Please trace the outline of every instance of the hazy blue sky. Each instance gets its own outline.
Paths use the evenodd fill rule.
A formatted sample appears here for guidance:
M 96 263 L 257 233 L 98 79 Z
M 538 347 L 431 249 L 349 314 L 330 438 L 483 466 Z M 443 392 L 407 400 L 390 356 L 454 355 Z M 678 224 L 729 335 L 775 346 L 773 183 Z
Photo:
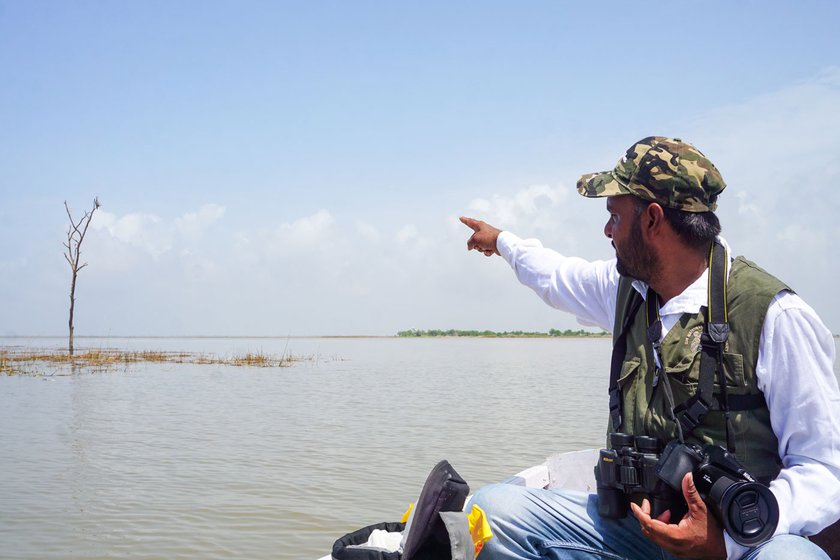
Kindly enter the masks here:
M 840 2 L 492 2 L 16 1 L 0 0 L 0 334 L 65 334 L 70 275 L 61 251 L 66 227 L 63 200 L 79 215 L 98 195 L 102 204 L 85 243 L 77 296 L 76 334 L 233 335 L 385 334 L 408 328 L 473 328 L 541 330 L 576 327 L 575 320 L 547 307 L 516 281 L 505 262 L 465 252 L 469 231 L 456 220 L 459 213 L 479 217 L 565 252 L 593 259 L 613 257 L 603 233 L 604 202 L 579 198 L 573 186 L 581 173 L 611 168 L 631 143 L 650 134 L 679 136 L 694 143 L 718 165 L 728 183 L 719 211 L 730 245 L 787 281 L 813 305 L 834 332 L 840 332 L 840 298 L 836 293 L 840 228 Z

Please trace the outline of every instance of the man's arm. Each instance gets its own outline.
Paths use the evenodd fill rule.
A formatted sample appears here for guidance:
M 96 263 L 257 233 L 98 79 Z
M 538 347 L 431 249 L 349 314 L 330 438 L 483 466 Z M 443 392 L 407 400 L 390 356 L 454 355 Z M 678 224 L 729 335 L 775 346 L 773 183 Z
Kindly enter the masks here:
M 590 262 L 576 257 L 567 257 L 555 251 L 543 247 L 539 241 L 534 239 L 523 240 L 509 232 L 500 230 L 480 220 L 462 217 L 461 221 L 474 231 L 467 243 L 468 250 L 478 250 L 488 256 L 499 255 L 512 267 L 519 281 L 533 290 L 544 301 L 551 306 L 575 315 L 580 323 L 590 326 L 596 326 L 608 331 L 612 330 L 613 325 L 619 276 L 615 267 L 615 260 Z
M 814 311 L 797 294 L 782 292 L 774 300 L 769 309 L 762 332 L 757 368 L 758 387 L 763 391 L 770 411 L 771 423 L 779 442 L 779 453 L 784 467 L 770 487 L 779 502 L 780 518 L 777 533 L 808 535 L 817 533 L 840 517 L 840 392 L 833 369 L 835 357 L 835 340 Z

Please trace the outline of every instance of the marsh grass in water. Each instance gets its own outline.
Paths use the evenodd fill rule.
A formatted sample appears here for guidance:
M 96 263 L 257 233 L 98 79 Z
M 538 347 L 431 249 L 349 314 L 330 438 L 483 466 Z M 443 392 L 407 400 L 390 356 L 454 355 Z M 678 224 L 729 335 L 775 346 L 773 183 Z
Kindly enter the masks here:
M 316 359 L 312 357 L 302 357 L 285 354 L 279 356 L 258 352 L 248 352 L 242 355 L 218 356 L 212 354 L 174 351 L 130 351 L 110 348 L 82 349 L 71 355 L 66 350 L 19 347 L 0 348 L 0 374 L 11 375 L 47 375 L 46 370 L 52 369 L 51 375 L 63 373 L 104 372 L 127 368 L 135 364 L 156 363 L 192 364 L 271 368 L 278 367 L 287 367 L 297 362 Z

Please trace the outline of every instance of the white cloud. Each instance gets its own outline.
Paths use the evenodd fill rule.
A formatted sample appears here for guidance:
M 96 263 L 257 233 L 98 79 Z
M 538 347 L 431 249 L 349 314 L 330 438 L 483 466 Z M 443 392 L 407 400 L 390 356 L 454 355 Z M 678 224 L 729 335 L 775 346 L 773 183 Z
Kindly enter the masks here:
M 550 210 L 556 209 L 568 196 L 567 188 L 561 186 L 553 187 L 546 185 L 533 185 L 517 192 L 511 196 L 495 195 L 490 199 L 479 198 L 470 202 L 468 206 L 469 210 L 487 217 L 487 221 L 492 221 L 498 228 L 515 228 L 525 223 L 533 224 L 535 220 L 541 221 L 548 215 Z
M 762 215 L 762 210 L 754 200 L 749 197 L 748 193 L 744 192 L 739 192 L 734 196 L 736 196 L 738 203 L 737 211 L 739 215 L 749 219 L 760 219 Z
M 284 223 L 280 225 L 277 231 L 278 236 L 285 240 L 306 244 L 319 240 L 329 231 L 335 220 L 331 213 L 323 209 L 312 215 L 302 218 L 290 223 Z
M 407 224 L 398 231 L 396 236 L 398 241 L 402 244 L 407 244 L 418 239 L 419 237 L 419 232 L 417 228 L 414 224 Z
M 168 223 L 155 214 L 131 213 L 119 216 L 100 209 L 94 216 L 90 225 L 93 230 L 106 233 L 114 240 L 139 249 L 155 258 L 157 258 L 182 243 L 199 241 L 210 226 L 221 219 L 225 212 L 225 207 L 215 204 L 205 204 L 196 212 L 188 212 Z
M 195 239 L 199 238 L 208 227 L 222 218 L 225 213 L 225 207 L 217 204 L 205 204 L 199 208 L 198 212 L 189 212 L 174 221 L 175 230 L 187 237 Z
M 291 255 L 310 255 L 319 253 L 331 243 L 340 243 L 332 231 L 336 219 L 329 211 L 322 209 L 314 214 L 300 218 L 290 222 L 284 222 L 270 229 L 260 229 L 250 232 L 241 232 L 237 237 L 239 247 L 245 250 L 249 250 L 252 257 L 260 259 L 264 257 L 275 258 L 280 258 Z
M 170 230 L 158 216 L 150 214 L 132 213 L 119 217 L 106 211 L 100 211 L 94 217 L 90 226 L 95 230 L 104 230 L 113 238 L 118 241 L 140 249 L 155 257 L 159 256 L 170 249 L 172 245 L 172 236 Z
M 336 235 L 336 219 L 330 211 L 322 209 L 313 214 L 267 227 L 258 225 L 252 229 L 235 232 L 228 241 L 230 250 L 223 258 L 229 273 L 230 290 L 249 298 L 258 294 L 269 294 L 275 304 L 287 297 L 293 297 L 296 304 L 307 299 L 307 295 L 333 289 L 328 285 L 341 270 L 341 259 L 350 252 L 348 235 Z M 282 295 L 277 295 L 277 290 L 282 290 Z
M 612 255 L 608 244 L 600 233 L 600 220 L 605 217 L 603 203 L 584 199 L 577 194 L 574 188 L 561 184 L 553 187 L 546 185 L 533 185 L 516 191 L 509 195 L 500 195 L 472 200 L 468 205 L 467 215 L 483 220 L 501 229 L 511 231 L 522 237 L 534 237 L 540 239 L 545 245 L 565 252 L 591 258 L 608 258 Z
M 367 222 L 357 221 L 356 224 L 356 230 L 359 235 L 364 239 L 371 242 L 376 242 L 380 240 L 381 236 L 378 229 L 373 225 Z
M 810 228 L 807 228 L 801 224 L 791 224 L 786 226 L 777 233 L 777 238 L 781 241 L 798 244 L 803 244 L 808 243 L 808 240 L 813 239 L 817 232 Z

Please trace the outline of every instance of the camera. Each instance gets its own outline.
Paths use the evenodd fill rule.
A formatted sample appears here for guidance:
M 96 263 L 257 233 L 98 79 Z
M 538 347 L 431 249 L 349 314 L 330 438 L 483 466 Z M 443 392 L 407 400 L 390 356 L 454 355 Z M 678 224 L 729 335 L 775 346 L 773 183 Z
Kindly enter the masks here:
M 687 472 L 692 472 L 695 485 L 701 497 L 734 540 L 744 546 L 756 546 L 772 536 L 778 523 L 779 511 L 775 497 L 768 487 L 756 481 L 737 460 L 734 455 L 722 447 L 715 445 L 696 446 L 673 440 L 663 448 L 658 438 L 617 433 L 611 433 L 609 437 L 611 448 L 600 450 L 598 463 L 595 467 L 599 515 L 615 519 L 626 517 L 631 494 L 647 494 L 651 502 L 652 517 L 657 517 L 667 510 L 671 510 L 671 520 L 678 521 L 688 511 L 682 492 L 682 480 Z
M 734 455 L 718 445 L 706 445 L 702 447 L 687 444 L 674 440 L 668 444 L 662 454 L 657 470 L 658 476 L 674 489 L 681 489 L 681 480 L 688 471 L 692 471 L 695 485 L 700 495 L 731 537 L 737 542 L 746 546 L 755 546 L 769 539 L 774 534 L 779 518 L 778 502 L 768 487 L 756 481 L 737 460 Z

